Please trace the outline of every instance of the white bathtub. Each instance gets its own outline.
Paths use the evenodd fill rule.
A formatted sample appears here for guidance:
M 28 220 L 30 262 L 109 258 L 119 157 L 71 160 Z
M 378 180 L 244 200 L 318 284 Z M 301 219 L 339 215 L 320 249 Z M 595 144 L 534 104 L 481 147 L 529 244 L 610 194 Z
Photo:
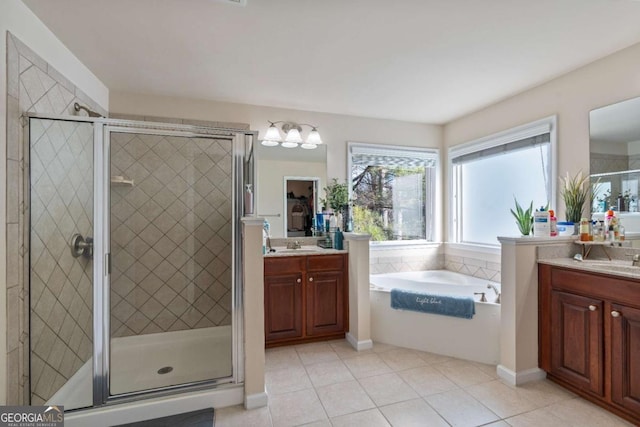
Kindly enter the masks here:
M 495 301 L 495 293 L 486 287 L 489 282 L 499 289 L 501 284 L 444 270 L 423 271 L 370 275 L 371 327 L 372 340 L 380 342 L 490 364 L 497 364 L 499 360 L 500 344 L 500 305 L 492 302 L 484 303 L 478 301 L 481 296 L 475 296 L 476 303 L 474 319 L 468 319 L 409 311 L 392 309 L 390 305 L 390 290 L 396 288 L 411 291 L 445 295 L 463 295 L 474 296 L 473 292 L 485 292 L 489 301 Z

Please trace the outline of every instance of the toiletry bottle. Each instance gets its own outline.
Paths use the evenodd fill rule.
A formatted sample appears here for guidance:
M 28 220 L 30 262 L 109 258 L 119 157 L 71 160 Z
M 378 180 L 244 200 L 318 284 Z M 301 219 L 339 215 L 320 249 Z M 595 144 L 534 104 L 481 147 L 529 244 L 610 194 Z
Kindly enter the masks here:
M 558 235 L 557 224 L 557 217 L 556 219 L 555 214 L 554 210 L 549 210 L 550 220 L 550 236 L 554 237 Z
M 624 241 L 625 239 L 625 232 L 626 232 L 625 228 L 622 224 L 619 218 L 618 221 L 618 240 L 620 241 Z
M 244 203 L 244 210 L 245 215 L 252 215 L 254 210 L 253 203 L 254 201 L 252 189 L 252 184 L 246 184 L 245 186 Z
M 626 210 L 624 197 L 623 197 L 621 193 L 620 192 L 617 198 L 617 210 L 618 212 L 622 212 Z
M 263 223 L 263 239 L 262 250 L 263 254 L 267 254 L 267 240 L 269 239 L 270 235 L 270 225 L 266 219 L 265 219 Z
M 329 232 L 327 232 L 326 235 L 324 247 L 325 249 L 329 249 L 333 248 L 333 245 L 331 237 Z
M 550 227 L 549 212 L 545 211 L 544 207 L 541 207 L 540 210 L 536 210 L 534 213 L 534 223 L 533 225 L 534 237 L 546 237 L 550 236 Z
M 587 219 L 586 218 L 582 218 L 580 222 L 580 229 L 579 227 L 580 235 L 580 241 L 589 241 L 589 223 Z
M 340 229 L 338 226 L 334 238 L 334 249 L 341 250 L 343 250 L 343 238 L 344 240 L 343 234 Z

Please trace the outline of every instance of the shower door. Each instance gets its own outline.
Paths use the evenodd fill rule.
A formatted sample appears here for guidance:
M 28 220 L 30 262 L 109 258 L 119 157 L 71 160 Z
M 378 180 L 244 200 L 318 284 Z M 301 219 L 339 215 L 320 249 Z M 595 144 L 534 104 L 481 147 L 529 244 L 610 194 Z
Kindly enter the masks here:
M 85 121 L 30 118 L 28 132 L 28 154 L 29 174 L 26 188 L 29 199 L 29 292 L 30 398 L 33 405 L 53 404 L 64 405 L 65 410 L 89 407 L 94 404 L 93 395 L 93 302 L 94 264 L 92 259 L 91 244 L 94 231 L 94 123 Z M 72 239 L 75 243 L 77 251 L 71 251 Z
M 110 307 L 109 326 L 110 348 L 108 370 L 110 396 L 125 396 L 157 389 L 214 380 L 231 382 L 233 353 L 232 318 L 234 267 L 234 162 L 232 138 L 107 126 L 105 130 L 106 147 L 109 153 L 110 185 L 109 215 L 111 267 L 109 290 Z

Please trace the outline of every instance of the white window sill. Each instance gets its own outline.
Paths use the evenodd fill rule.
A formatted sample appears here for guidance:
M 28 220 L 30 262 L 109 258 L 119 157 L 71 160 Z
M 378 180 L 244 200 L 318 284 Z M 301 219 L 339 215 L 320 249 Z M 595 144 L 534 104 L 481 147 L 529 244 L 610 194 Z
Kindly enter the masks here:
M 460 243 L 446 242 L 445 245 L 445 253 L 451 255 L 464 256 L 468 256 L 472 254 L 476 254 L 490 257 L 501 256 L 501 247 L 498 245 L 486 245 L 466 243 Z

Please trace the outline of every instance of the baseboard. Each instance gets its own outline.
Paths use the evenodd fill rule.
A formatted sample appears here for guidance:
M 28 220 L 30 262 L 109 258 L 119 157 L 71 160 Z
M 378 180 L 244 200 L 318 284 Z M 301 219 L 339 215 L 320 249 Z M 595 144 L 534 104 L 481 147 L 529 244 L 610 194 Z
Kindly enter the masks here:
M 529 382 L 536 381 L 546 378 L 546 372 L 538 368 L 534 368 L 518 372 L 517 373 L 507 368 L 502 365 L 497 365 L 497 375 L 503 380 L 507 383 L 513 386 L 518 386 Z
M 244 404 L 245 409 L 249 410 L 250 409 L 254 409 L 263 407 L 267 406 L 268 402 L 268 396 L 266 392 L 257 393 L 249 395 L 245 395 Z
M 345 337 L 346 339 L 353 348 L 358 351 L 367 350 L 373 348 L 373 343 L 371 339 L 359 341 L 350 333 L 346 333 Z

